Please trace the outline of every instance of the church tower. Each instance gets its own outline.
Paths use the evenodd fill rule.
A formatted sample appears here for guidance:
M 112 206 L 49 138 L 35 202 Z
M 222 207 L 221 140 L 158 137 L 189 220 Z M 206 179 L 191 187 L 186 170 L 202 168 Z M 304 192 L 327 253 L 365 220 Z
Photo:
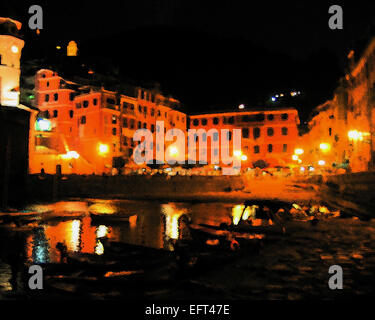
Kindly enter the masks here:
M 21 38 L 20 31 L 22 24 L 19 22 L 9 18 L 4 18 L 0 17 L 0 92 L 0 106 L 16 107 L 19 105 L 20 83 L 20 66 L 21 52 L 24 46 L 24 42 Z

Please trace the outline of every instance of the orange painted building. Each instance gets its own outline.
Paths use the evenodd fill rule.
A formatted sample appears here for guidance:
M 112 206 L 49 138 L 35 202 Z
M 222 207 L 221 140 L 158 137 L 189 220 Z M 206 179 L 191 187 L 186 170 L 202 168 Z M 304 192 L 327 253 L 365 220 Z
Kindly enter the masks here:
M 278 166 L 283 167 L 289 166 L 292 162 L 292 157 L 298 137 L 298 129 L 299 119 L 297 110 L 290 108 L 283 109 L 269 108 L 264 108 L 255 110 L 235 112 L 204 114 L 190 116 L 190 129 L 203 129 L 207 131 L 211 129 L 218 129 L 218 136 L 207 137 L 204 133 L 200 139 L 207 142 L 207 155 L 208 163 L 211 163 L 211 157 L 220 155 L 220 166 L 222 163 L 220 146 L 224 138 L 229 140 L 229 149 L 232 154 L 240 158 L 242 162 L 241 167 L 244 168 L 257 166 L 261 160 L 267 163 L 270 167 L 274 167 Z M 233 133 L 233 129 L 241 129 L 241 150 L 233 150 Z M 232 133 L 226 137 L 221 134 L 221 129 L 229 129 Z M 213 142 L 219 142 L 219 148 L 212 148 Z M 197 144 L 197 160 L 200 152 L 200 144 Z
M 127 95 L 91 86 L 82 86 L 72 82 L 66 81 L 51 70 L 41 70 L 36 74 L 35 83 L 35 99 L 36 105 L 41 111 L 39 118 L 50 121 L 52 127 L 48 130 L 36 130 L 34 139 L 35 143 L 31 148 L 29 160 L 30 173 L 39 173 L 43 168 L 46 173 L 55 173 L 57 165 L 61 166 L 62 174 L 94 174 L 111 173 L 113 168 L 120 168 L 127 165 L 132 166 L 132 157 L 135 147 L 140 143 L 132 140 L 136 129 L 147 129 L 152 132 L 155 140 L 156 130 L 156 121 L 164 121 L 165 132 L 172 128 L 179 128 L 186 132 L 187 115 L 177 110 L 180 104 L 176 99 L 165 97 L 158 92 L 141 88 L 134 88 L 134 95 Z

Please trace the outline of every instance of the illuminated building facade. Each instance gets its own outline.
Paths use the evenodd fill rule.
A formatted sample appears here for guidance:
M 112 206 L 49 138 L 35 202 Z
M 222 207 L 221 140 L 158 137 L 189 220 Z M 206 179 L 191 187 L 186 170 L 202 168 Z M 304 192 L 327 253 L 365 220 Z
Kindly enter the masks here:
M 204 142 L 208 139 L 207 148 L 207 156 L 209 164 L 212 156 L 221 155 L 220 146 L 223 139 L 229 139 L 229 148 L 232 148 L 232 137 L 233 129 L 241 129 L 242 134 L 241 139 L 241 150 L 236 150 L 230 149 L 231 154 L 241 158 L 242 163 L 241 168 L 256 167 L 286 167 L 290 165 L 296 142 L 298 135 L 298 129 L 299 119 L 297 110 L 290 108 L 263 108 L 258 110 L 194 115 L 190 117 L 190 129 L 203 129 L 207 131 L 211 129 L 217 129 L 219 132 L 218 136 L 208 137 L 205 134 L 196 136 L 197 143 L 197 159 L 201 148 L 199 139 Z M 221 129 L 227 129 L 231 131 L 226 137 L 221 135 Z M 219 148 L 212 148 L 214 142 L 219 141 Z M 219 166 L 223 165 L 220 160 Z
M 187 115 L 175 109 L 181 104 L 175 99 L 165 97 L 156 91 L 139 88 L 133 88 L 132 94 L 121 94 L 117 92 L 91 86 L 83 86 L 65 80 L 52 71 L 43 69 L 37 72 L 35 80 L 35 98 L 36 106 L 41 110 L 39 122 L 46 120 L 51 123 L 51 129 L 37 131 L 35 137 L 36 145 L 30 153 L 30 173 L 39 173 L 43 168 L 46 173 L 56 173 L 56 165 L 61 166 L 62 173 L 91 174 L 111 173 L 113 168 L 119 169 L 132 164 L 132 156 L 135 148 L 139 142 L 133 141 L 134 132 L 138 129 L 149 129 L 153 134 L 155 139 L 157 129 L 155 121 L 164 121 L 165 132 L 172 128 L 179 128 L 186 131 Z
M 300 144 L 306 151 L 302 159 L 304 165 L 318 166 L 319 160 L 327 170 L 344 169 L 350 172 L 360 172 L 371 171 L 375 169 L 375 137 L 374 133 L 375 117 L 374 107 L 375 101 L 375 37 L 367 47 L 359 60 L 355 62 L 353 50 L 349 54 L 349 72 L 344 78 L 340 79 L 340 83 L 334 94 L 333 99 L 316 108 L 309 124 L 310 132 L 302 137 Z M 328 148 L 321 148 L 322 144 Z

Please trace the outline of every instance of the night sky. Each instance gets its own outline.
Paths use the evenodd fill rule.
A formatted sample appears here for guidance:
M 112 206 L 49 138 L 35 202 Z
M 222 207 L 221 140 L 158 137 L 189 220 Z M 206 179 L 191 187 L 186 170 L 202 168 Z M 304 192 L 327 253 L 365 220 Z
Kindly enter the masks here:
M 215 109 L 235 109 L 243 102 L 248 108 L 272 105 L 270 98 L 273 94 L 297 90 L 302 92 L 301 97 L 282 101 L 278 104 L 296 106 L 304 122 L 312 108 L 332 97 L 339 78 L 345 73 L 347 53 L 354 48 L 358 56 L 374 33 L 375 6 L 367 3 L 338 1 L 317 4 L 313 1 L 282 1 L 278 2 L 264 1 L 256 5 L 249 1 L 182 1 L 170 0 L 104 1 L 100 2 L 86 1 L 40 1 L 26 2 L 2 0 L 0 6 L 0 16 L 9 16 L 23 22 L 24 35 L 27 42 L 23 55 L 23 62 L 34 58 L 43 59 L 43 67 L 53 66 L 59 61 L 55 45 L 64 45 L 70 40 L 78 41 L 80 61 L 97 72 L 115 76 L 121 81 L 136 83 L 143 85 L 158 83 L 164 93 L 173 95 L 183 103 L 186 112 L 191 113 Z M 37 40 L 27 28 L 29 4 L 40 4 L 44 10 L 44 28 Z M 342 5 L 344 12 L 344 30 L 331 31 L 328 27 L 328 7 L 333 4 Z

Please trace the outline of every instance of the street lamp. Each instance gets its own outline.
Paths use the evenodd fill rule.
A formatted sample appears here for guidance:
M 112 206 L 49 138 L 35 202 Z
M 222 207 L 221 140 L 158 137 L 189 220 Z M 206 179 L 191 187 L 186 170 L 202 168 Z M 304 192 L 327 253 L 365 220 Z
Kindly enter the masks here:
M 99 151 L 99 155 L 104 156 L 107 154 L 108 154 L 109 150 L 109 146 L 106 144 L 99 144 L 99 148 L 98 146 Z
M 331 147 L 330 144 L 326 143 L 321 143 L 320 145 L 320 149 L 324 152 L 325 152 L 329 151 Z
M 295 154 L 298 155 L 302 155 L 304 152 L 304 150 L 300 148 L 296 148 L 298 149 L 295 149 Z

